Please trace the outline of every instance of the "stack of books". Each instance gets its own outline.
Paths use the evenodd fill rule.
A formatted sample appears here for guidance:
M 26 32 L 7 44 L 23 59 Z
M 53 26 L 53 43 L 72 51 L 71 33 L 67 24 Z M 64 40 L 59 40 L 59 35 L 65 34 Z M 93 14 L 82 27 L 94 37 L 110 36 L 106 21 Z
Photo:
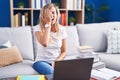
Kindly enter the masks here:
M 99 60 L 98 53 L 96 53 L 94 52 L 94 48 L 90 46 L 80 46 L 78 47 L 79 57 L 82 58 L 94 58 L 94 62 L 98 62 Z

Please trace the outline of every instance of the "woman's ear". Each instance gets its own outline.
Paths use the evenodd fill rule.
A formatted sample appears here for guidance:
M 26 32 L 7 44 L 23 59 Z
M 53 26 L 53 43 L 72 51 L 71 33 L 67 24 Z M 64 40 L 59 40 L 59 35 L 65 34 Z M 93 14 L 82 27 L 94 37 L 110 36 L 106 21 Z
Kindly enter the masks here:
M 44 17 L 42 16 L 40 16 L 40 20 L 45 21 Z

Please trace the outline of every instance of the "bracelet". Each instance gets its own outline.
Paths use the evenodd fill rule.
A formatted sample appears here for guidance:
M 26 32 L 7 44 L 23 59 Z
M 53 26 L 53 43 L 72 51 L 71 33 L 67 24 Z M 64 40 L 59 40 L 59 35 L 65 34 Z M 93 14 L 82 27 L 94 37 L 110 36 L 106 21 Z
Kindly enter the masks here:
M 45 28 L 48 28 L 50 25 L 49 24 L 45 24 Z

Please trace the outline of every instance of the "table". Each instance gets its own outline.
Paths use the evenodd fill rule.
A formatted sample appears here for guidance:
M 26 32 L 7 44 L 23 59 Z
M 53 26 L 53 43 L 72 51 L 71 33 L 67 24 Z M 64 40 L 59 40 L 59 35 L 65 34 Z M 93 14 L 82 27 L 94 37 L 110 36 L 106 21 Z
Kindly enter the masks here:
M 0 80 L 16 80 L 18 78 L 14 77 L 13 78 L 9 78 L 1 79 Z M 96 80 L 98 79 L 92 78 L 89 79 L 92 80 Z M 46 80 L 47 80 L 47 79 L 46 78 Z
M 18 77 L 14 77 L 10 78 L 0 79 L 1 80 L 16 80 L 17 78 Z M 92 77 L 90 79 L 91 80 L 99 80 Z M 120 77 L 117 78 L 113 80 L 120 80 Z M 47 80 L 47 79 L 46 78 L 46 80 Z

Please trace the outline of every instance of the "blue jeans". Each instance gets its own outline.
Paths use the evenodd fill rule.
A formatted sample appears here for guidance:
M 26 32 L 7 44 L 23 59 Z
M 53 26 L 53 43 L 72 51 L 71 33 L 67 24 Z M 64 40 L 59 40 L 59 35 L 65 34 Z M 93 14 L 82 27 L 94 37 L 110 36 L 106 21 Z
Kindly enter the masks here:
M 43 75 L 49 74 L 53 74 L 54 70 L 54 69 L 48 62 L 42 61 L 38 61 L 34 63 L 33 66 L 34 69 L 41 74 L 45 74 Z

